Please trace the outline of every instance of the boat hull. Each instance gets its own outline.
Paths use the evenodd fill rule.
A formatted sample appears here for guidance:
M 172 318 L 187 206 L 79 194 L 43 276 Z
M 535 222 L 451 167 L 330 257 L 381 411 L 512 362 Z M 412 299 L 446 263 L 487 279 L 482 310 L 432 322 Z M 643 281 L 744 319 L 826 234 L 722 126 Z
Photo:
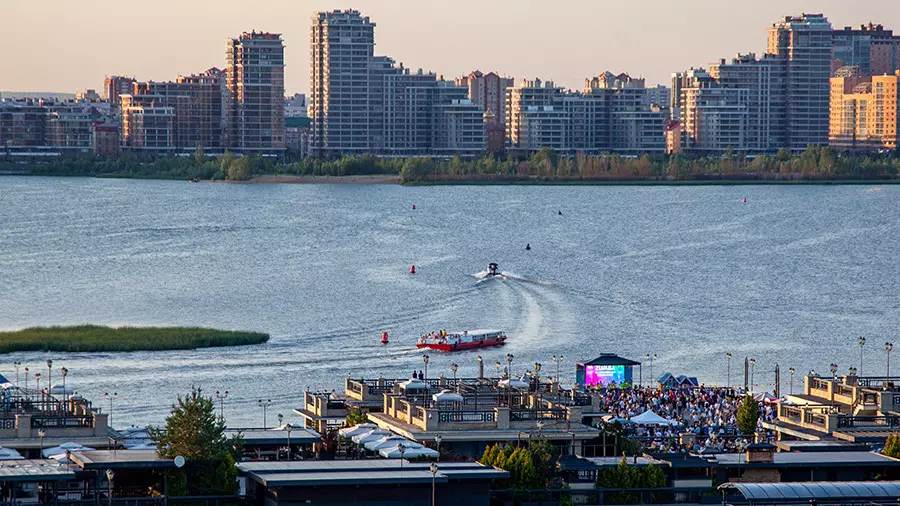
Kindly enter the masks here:
M 450 352 L 498 346 L 505 344 L 506 338 L 505 336 L 497 338 L 491 338 L 482 340 L 456 343 L 418 343 L 416 348 L 423 349 L 429 349 L 437 351 Z

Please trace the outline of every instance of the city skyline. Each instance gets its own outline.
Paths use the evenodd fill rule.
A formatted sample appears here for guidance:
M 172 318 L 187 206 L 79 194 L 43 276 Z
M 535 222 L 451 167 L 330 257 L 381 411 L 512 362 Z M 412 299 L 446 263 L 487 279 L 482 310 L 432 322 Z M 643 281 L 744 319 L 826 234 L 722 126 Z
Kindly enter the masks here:
M 515 2 L 505 0 L 477 5 L 479 16 L 472 15 L 476 2 L 467 0 L 446 6 L 436 4 L 425 9 L 409 0 L 355 4 L 343 2 L 270 0 L 254 6 L 252 12 L 223 8 L 230 0 L 216 2 L 216 10 L 203 3 L 178 4 L 179 17 L 169 15 L 176 6 L 174 0 L 162 0 L 156 12 L 142 12 L 138 22 L 97 24 L 106 17 L 93 10 L 54 9 L 68 5 L 58 0 L 39 2 L 8 0 L 0 7 L 0 17 L 18 20 L 7 27 L 17 59 L 13 71 L 0 76 L 0 91 L 73 92 L 87 88 L 99 89 L 106 75 L 132 75 L 141 80 L 166 80 L 221 65 L 221 45 L 231 34 L 254 30 L 282 33 L 285 43 L 285 86 L 287 93 L 309 93 L 309 58 L 307 46 L 310 17 L 317 11 L 356 8 L 376 21 L 377 54 L 389 54 L 409 68 L 429 70 L 451 79 L 476 69 L 491 70 L 520 79 L 540 77 L 570 88 L 580 88 L 584 79 L 608 69 L 646 78 L 649 85 L 668 84 L 671 73 L 708 64 L 741 52 L 766 52 L 760 32 L 785 15 L 803 12 L 823 12 L 836 28 L 872 22 L 884 24 L 887 29 L 900 29 L 900 5 L 886 3 L 856 6 L 834 1 L 764 1 L 735 21 L 733 5 L 707 0 L 700 0 L 689 10 L 661 1 L 627 5 L 609 5 L 573 0 L 569 9 L 557 9 L 528 0 Z M 548 27 L 540 36 L 522 37 L 523 28 Z M 33 37 L 52 25 L 54 37 Z M 159 32 L 178 35 L 153 38 Z M 134 43 L 121 43 L 131 37 L 137 39 Z

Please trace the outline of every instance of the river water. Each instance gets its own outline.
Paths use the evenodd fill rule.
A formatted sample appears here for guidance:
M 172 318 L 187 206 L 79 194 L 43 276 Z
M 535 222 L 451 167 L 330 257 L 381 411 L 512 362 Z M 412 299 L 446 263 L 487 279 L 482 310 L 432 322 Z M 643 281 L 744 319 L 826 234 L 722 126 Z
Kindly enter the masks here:
M 746 186 L 608 187 L 289 185 L 191 184 L 183 182 L 62 178 L 0 177 L 0 328 L 79 323 L 151 325 L 190 325 L 265 331 L 273 336 L 267 345 L 193 351 L 109 354 L 21 353 L 3 356 L 0 371 L 12 379 L 17 359 L 37 371 L 48 357 L 70 370 L 68 384 L 109 410 L 102 393 L 118 392 L 112 413 L 116 426 L 162 422 L 175 396 L 197 385 L 209 392 L 229 390 L 224 410 L 231 426 L 262 426 L 257 399 L 272 399 L 269 420 L 279 411 L 291 419 L 305 388 L 341 389 L 344 377 L 406 376 L 425 367 L 413 344 L 417 335 L 434 329 L 501 328 L 511 336 L 505 348 L 446 355 L 432 352 L 428 375 L 449 374 L 451 361 L 459 363 L 459 376 L 474 376 L 479 352 L 494 375 L 494 362 L 512 352 L 514 373 L 540 360 L 544 374 L 556 372 L 550 356 L 563 354 L 562 381 L 574 381 L 574 364 L 608 351 L 639 360 L 654 352 L 653 373 L 693 374 L 706 383 L 726 383 L 726 352 L 732 353 L 731 382 L 741 383 L 744 357 L 756 358 L 756 389 L 771 388 L 776 362 L 783 368 L 782 387 L 788 389 L 787 367 L 827 373 L 829 363 L 859 367 L 858 335 L 867 336 L 862 374 L 885 374 L 884 341 L 893 340 L 898 326 L 900 186 Z M 494 261 L 517 278 L 480 283 L 472 276 Z M 382 331 L 390 332 L 391 344 L 378 344 Z M 647 361 L 642 376 L 651 377 Z

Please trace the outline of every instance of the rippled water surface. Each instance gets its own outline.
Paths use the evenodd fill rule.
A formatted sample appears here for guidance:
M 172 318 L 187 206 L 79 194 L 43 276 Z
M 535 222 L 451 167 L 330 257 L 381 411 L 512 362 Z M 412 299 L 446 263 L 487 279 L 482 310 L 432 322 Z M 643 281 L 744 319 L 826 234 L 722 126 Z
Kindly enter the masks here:
M 884 374 L 883 342 L 894 339 L 898 323 L 900 187 L 836 186 L 584 187 L 419 187 L 344 185 L 238 185 L 151 181 L 0 177 L 0 328 L 79 323 L 202 326 L 266 331 L 273 339 L 261 346 L 181 352 L 106 354 L 18 353 L 1 358 L 0 371 L 14 378 L 13 361 L 20 360 L 36 371 L 47 357 L 71 370 L 68 382 L 88 398 L 100 399 L 106 390 L 120 393 L 113 410 L 115 425 L 161 422 L 175 396 L 198 384 L 208 391 L 229 390 L 225 413 L 231 425 L 262 425 L 258 398 L 273 399 L 271 413 L 291 413 L 306 387 L 341 389 L 348 371 L 359 377 L 404 376 L 423 367 L 421 355 L 412 348 L 416 335 L 433 329 L 503 328 L 512 336 L 505 349 L 481 350 L 490 371 L 506 352 L 514 353 L 513 369 L 523 370 L 536 360 L 553 372 L 552 354 L 564 354 L 562 376 L 572 382 L 574 362 L 612 351 L 639 360 L 648 352 L 658 354 L 653 373 L 696 374 L 702 382 L 726 382 L 726 352 L 733 352 L 732 381 L 737 383 L 744 356 L 757 358 L 756 383 L 772 383 L 774 365 L 826 372 L 829 363 L 859 366 L 858 334 L 867 335 L 863 374 Z M 451 355 L 430 354 L 429 377 L 448 372 L 451 361 L 460 363 L 460 376 L 474 375 L 477 351 Z M 517 278 L 479 283 L 473 276 L 493 260 Z M 379 345 L 381 331 L 390 332 L 391 345 Z

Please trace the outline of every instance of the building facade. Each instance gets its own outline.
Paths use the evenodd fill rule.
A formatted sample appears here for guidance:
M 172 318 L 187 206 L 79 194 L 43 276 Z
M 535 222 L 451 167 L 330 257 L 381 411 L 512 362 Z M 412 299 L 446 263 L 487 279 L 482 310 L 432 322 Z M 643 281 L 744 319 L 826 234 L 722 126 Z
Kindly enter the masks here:
M 414 72 L 388 57 L 374 55 L 374 23 L 354 10 L 321 12 L 313 18 L 310 39 L 311 50 L 310 155 L 323 157 L 369 153 L 390 156 L 459 155 L 473 158 L 487 149 L 483 109 L 468 98 L 468 89 L 443 80 L 434 74 L 420 69 Z
M 784 59 L 786 67 L 786 94 L 787 146 L 796 151 L 802 151 L 811 145 L 826 145 L 828 141 L 829 103 L 829 94 L 832 59 L 832 26 L 823 14 L 804 14 L 800 16 L 789 16 L 771 26 L 768 30 L 768 53 Z
M 167 105 L 162 97 L 151 95 L 121 95 L 122 132 L 122 149 L 149 151 L 160 153 L 167 153 L 174 152 L 176 148 L 175 141 L 175 108 Z
M 228 41 L 226 47 L 225 85 L 227 92 L 226 112 L 230 145 L 242 153 L 269 156 L 278 156 L 284 152 L 284 46 L 280 34 L 257 32 L 253 31 Z
M 890 30 L 885 30 L 882 25 L 869 23 L 855 28 L 848 26 L 841 30 L 834 30 L 832 34 L 834 50 L 832 70 L 848 66 L 858 67 L 861 73 L 868 75 L 890 75 L 900 68 L 900 36 L 896 35 Z
M 898 90 L 900 83 L 900 70 L 893 75 L 872 76 L 856 75 L 831 78 L 831 108 L 829 138 L 830 145 L 836 149 L 850 151 L 894 151 L 898 147 L 898 105 L 900 101 Z

